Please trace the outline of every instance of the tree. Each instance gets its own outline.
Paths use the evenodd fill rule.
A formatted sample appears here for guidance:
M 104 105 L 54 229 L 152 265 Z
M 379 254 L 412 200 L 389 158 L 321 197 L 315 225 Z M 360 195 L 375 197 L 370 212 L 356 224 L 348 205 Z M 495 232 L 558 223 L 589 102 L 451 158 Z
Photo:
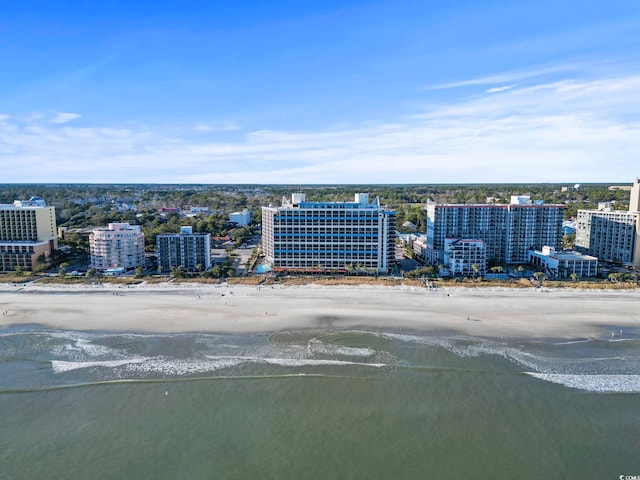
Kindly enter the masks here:
M 542 285 L 544 281 L 545 281 L 547 277 L 546 276 L 543 272 L 536 272 L 533 274 L 535 279 Z
M 563 235 L 561 242 L 562 248 L 565 250 L 574 248 L 575 244 L 576 235 L 577 234 L 573 233 L 571 234 Z
M 576 273 L 572 273 L 571 275 L 570 273 L 570 278 L 571 278 L 573 282 L 577 283 L 579 278 L 579 277 Z
M 184 271 L 181 265 L 177 267 L 172 267 L 171 270 L 171 276 L 175 278 L 184 278 Z
M 524 275 L 525 267 L 521 265 L 518 265 L 515 270 L 517 271 L 519 276 L 522 277 Z
M 559 278 L 565 278 L 566 276 L 567 268 L 563 265 L 559 265 L 557 269 L 552 270 L 553 276 Z
M 92 277 L 96 274 L 96 270 L 93 268 L 89 268 L 86 273 L 87 278 L 88 277 Z
M 473 272 L 473 278 L 475 279 L 477 275 L 480 271 L 480 269 L 478 265 L 474 263 L 474 264 L 471 265 L 471 268 Z
M 144 277 L 144 270 L 142 266 L 138 266 L 135 270 L 135 274 L 134 277 L 138 279 Z
M 68 262 L 64 262 L 60 264 L 59 269 L 59 276 L 61 277 L 65 277 L 66 275 L 66 270 L 69 266 L 69 264 Z

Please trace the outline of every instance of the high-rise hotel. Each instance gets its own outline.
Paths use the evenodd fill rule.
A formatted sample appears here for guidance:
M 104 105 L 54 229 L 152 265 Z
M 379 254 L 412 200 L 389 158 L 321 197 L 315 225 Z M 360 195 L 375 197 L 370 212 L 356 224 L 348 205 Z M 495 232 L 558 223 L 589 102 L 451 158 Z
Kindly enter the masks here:
M 55 208 L 47 205 L 41 197 L 33 197 L 29 200 L 17 200 L 12 204 L 0 204 L 0 271 L 12 271 L 18 269 L 31 270 L 39 264 L 42 259 L 50 256 L 57 246 Z
M 484 242 L 487 262 L 499 264 L 510 264 L 525 263 L 529 262 L 529 251 L 548 246 L 561 249 L 563 210 L 565 205 L 546 205 L 538 201 L 532 202 L 528 196 L 511 196 L 511 204 L 428 204 L 426 208 L 427 216 L 426 247 L 424 251 L 425 260 L 434 264 L 445 262 L 445 252 L 447 241 L 453 239 L 478 240 Z
M 308 202 L 303 193 L 294 193 L 290 200 L 283 198 L 281 207 L 270 206 L 262 207 L 262 249 L 266 259 L 276 271 L 332 271 L 343 272 L 353 267 L 384 273 L 388 271 L 395 257 L 395 212 L 380 204 L 378 196 L 371 203 L 367 193 L 356 194 L 354 202 Z
M 597 210 L 579 210 L 577 215 L 575 244 L 577 249 L 606 261 L 619 263 L 636 268 L 640 268 L 640 179 L 636 178 L 632 187 L 628 211 L 613 210 L 610 203 L 604 204 Z

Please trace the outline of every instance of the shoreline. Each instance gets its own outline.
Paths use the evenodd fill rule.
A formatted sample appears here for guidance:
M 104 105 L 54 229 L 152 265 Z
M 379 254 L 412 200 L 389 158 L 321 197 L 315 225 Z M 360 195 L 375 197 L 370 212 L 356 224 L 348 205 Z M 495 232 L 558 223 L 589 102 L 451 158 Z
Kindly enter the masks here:
M 321 286 L 312 284 L 301 286 L 259 286 L 164 283 L 129 285 L 105 284 L 99 285 L 20 285 L 0 284 L 0 329 L 23 325 L 40 325 L 65 330 L 151 333 L 212 333 L 233 334 L 264 333 L 300 329 L 367 329 L 420 332 L 426 334 L 459 334 L 487 338 L 566 339 L 589 338 L 606 338 L 613 332 L 624 329 L 640 332 L 640 290 L 594 290 L 481 288 L 448 287 L 431 290 L 420 287 L 396 286 Z

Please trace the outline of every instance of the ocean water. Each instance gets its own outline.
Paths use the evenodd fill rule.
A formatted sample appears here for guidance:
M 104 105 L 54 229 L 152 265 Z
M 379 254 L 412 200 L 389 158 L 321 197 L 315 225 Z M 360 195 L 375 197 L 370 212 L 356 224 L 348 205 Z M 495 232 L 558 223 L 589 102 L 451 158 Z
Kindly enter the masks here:
M 179 334 L 169 335 L 61 331 L 29 326 L 0 331 L 0 479 L 449 479 L 616 479 L 623 475 L 640 475 L 640 337 L 631 331 L 595 340 L 535 340 L 485 339 L 457 336 L 428 336 L 413 332 L 320 330 L 290 331 L 260 335 Z

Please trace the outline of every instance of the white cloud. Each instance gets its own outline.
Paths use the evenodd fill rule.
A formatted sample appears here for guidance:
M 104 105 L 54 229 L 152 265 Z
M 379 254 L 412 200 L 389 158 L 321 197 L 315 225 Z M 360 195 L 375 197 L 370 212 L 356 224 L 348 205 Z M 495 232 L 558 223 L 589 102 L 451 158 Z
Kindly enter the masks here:
M 581 69 L 581 64 L 568 64 L 544 66 L 530 69 L 517 70 L 479 77 L 471 79 L 443 84 L 431 85 L 423 87 L 423 90 L 439 90 L 471 86 L 510 83 L 515 81 L 536 78 L 552 74 L 574 72 Z
M 241 130 L 241 127 L 237 123 L 233 122 L 226 122 L 224 123 L 212 124 L 200 123 L 196 123 L 193 127 L 193 129 L 200 132 L 221 131 L 234 131 Z
M 511 84 L 513 85 L 506 85 L 498 87 L 496 87 L 485 90 L 485 93 L 499 93 L 508 90 L 512 89 L 517 85 Z
M 525 87 L 510 86 L 498 95 L 491 92 L 451 103 L 430 106 L 427 110 L 393 123 L 320 131 L 255 130 L 232 142 L 210 142 L 181 138 L 170 138 L 146 129 L 77 128 L 72 126 L 47 124 L 44 120 L 22 124 L 6 116 L 0 124 L 0 163 L 5 181 L 26 182 L 53 181 L 86 182 L 301 183 L 395 183 L 591 181 L 622 181 L 640 175 L 640 75 L 592 80 L 564 80 Z
M 80 118 L 82 115 L 75 113 L 58 113 L 51 121 L 54 123 L 59 124 L 66 123 L 73 120 Z

